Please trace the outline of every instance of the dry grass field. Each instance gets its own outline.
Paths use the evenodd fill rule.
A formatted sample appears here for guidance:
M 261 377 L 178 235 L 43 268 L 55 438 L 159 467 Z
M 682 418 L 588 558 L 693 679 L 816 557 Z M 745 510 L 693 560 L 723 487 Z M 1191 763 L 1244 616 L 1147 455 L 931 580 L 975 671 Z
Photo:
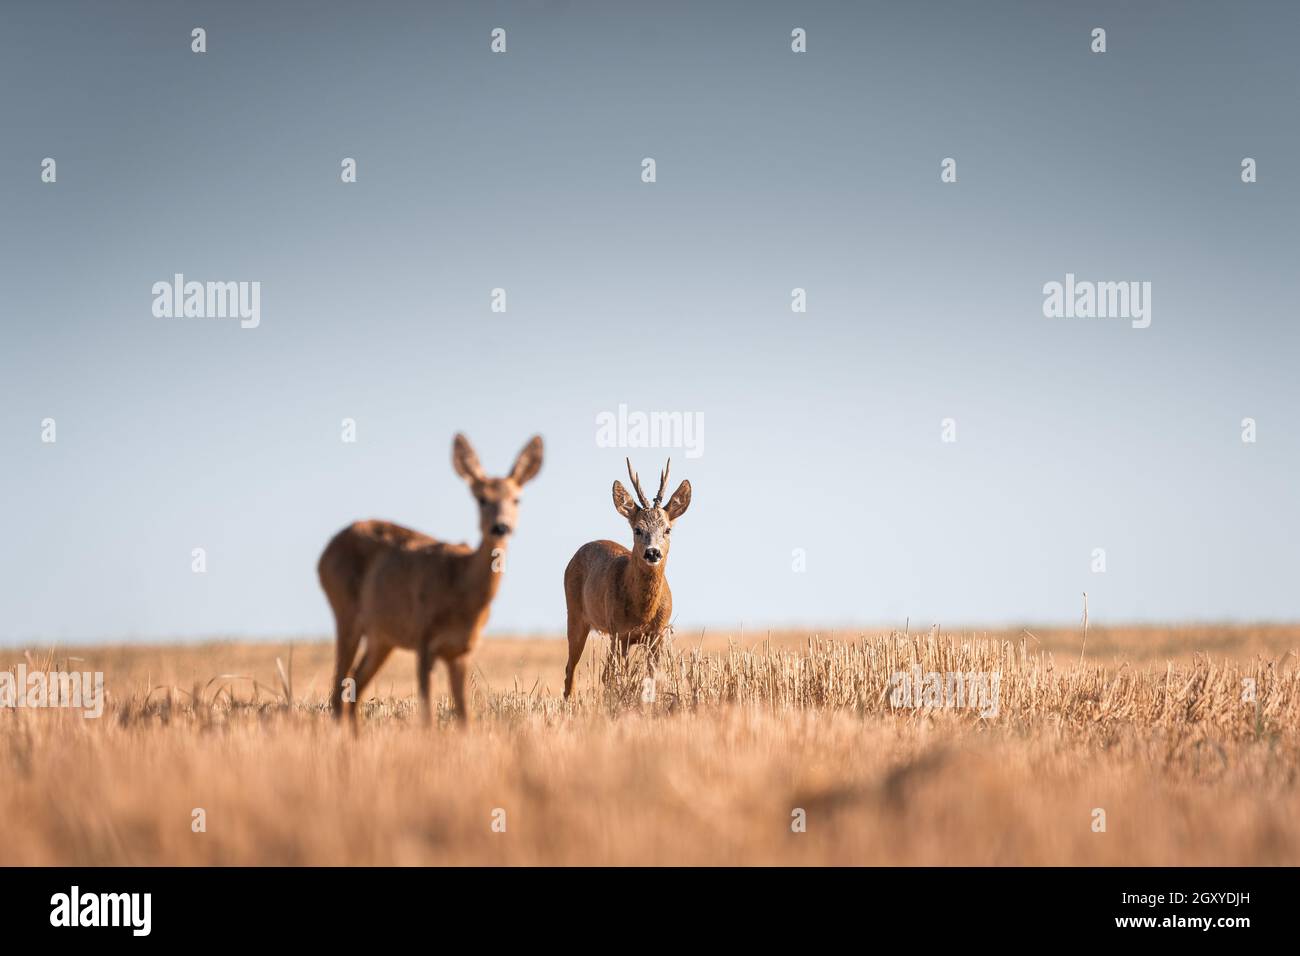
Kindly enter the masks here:
M 0 709 L 0 864 L 874 864 L 1223 865 L 1300 863 L 1300 626 L 1091 629 L 1082 657 L 1078 630 L 1010 630 L 1003 632 L 678 635 L 658 674 L 653 701 L 643 700 L 643 658 L 636 650 L 625 667 L 591 639 L 573 701 L 559 699 L 566 648 L 560 639 L 488 639 L 475 657 L 472 699 L 476 720 L 467 730 L 452 722 L 443 671 L 436 676 L 437 725 L 421 727 L 414 706 L 413 654 L 396 653 L 368 690 L 356 736 L 326 713 L 332 646 L 314 641 L 287 644 L 255 643 L 0 650 L 0 667 L 104 671 L 108 700 L 100 720 L 66 710 Z M 917 668 L 924 672 L 998 674 L 997 717 L 966 707 L 894 706 L 890 675 Z M 1254 700 L 1243 699 L 1246 678 L 1254 681 Z M 200 807 L 207 829 L 191 828 Z

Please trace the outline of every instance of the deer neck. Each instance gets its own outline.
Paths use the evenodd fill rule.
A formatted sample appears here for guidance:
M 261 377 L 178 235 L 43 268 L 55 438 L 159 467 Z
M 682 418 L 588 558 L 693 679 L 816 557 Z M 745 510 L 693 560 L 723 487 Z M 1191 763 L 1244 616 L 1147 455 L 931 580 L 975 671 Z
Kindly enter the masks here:
M 666 560 L 653 567 L 647 567 L 640 561 L 632 557 L 628 562 L 623 577 L 624 590 L 631 608 L 647 620 L 654 615 L 668 590 L 664 569 L 666 564 Z
M 467 594 L 478 607 L 485 607 L 491 603 L 500 584 L 505 556 L 505 546 L 485 536 L 477 549 L 465 555 L 462 580 L 465 586 Z

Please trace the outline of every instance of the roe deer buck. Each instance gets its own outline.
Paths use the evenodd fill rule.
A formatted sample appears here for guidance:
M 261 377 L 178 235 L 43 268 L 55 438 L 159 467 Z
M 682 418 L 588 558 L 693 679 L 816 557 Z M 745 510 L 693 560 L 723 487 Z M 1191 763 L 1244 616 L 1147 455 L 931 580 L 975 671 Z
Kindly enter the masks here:
M 520 453 L 508 477 L 487 478 L 468 439 L 458 433 L 453 444 L 453 466 L 477 499 L 482 540 L 478 548 L 448 543 L 386 521 L 359 521 L 342 530 L 327 545 L 317 567 L 320 580 L 335 616 L 337 632 L 336 665 L 330 705 L 336 717 L 342 713 L 344 681 L 351 675 L 354 684 L 349 717 L 355 725 L 355 711 L 362 692 L 395 647 L 417 651 L 417 681 L 423 720 L 430 721 L 429 689 L 430 673 L 438 657 L 446 661 L 457 714 L 464 721 L 469 717 L 465 696 L 468 655 L 476 647 L 498 587 L 506 541 L 516 526 L 520 488 L 537 475 L 542 463 L 543 446 L 540 436 L 534 436 Z M 353 663 L 363 634 L 366 639 L 366 650 L 353 672 Z
M 580 547 L 565 569 L 564 583 L 567 608 L 568 661 L 565 674 L 564 697 L 570 697 L 575 671 L 591 629 L 609 634 L 626 657 L 631 643 L 646 643 L 652 674 L 657 657 L 660 641 L 670 624 L 673 602 L 665 571 L 673 523 L 687 510 L 691 500 L 691 483 L 683 480 L 664 508 L 660 507 L 668 480 L 670 461 L 662 473 L 659 489 L 652 503 L 647 500 L 628 458 L 628 472 L 639 503 L 634 501 L 619 481 L 614 482 L 612 492 L 615 509 L 628 520 L 634 534 L 632 551 L 610 540 L 593 541 Z

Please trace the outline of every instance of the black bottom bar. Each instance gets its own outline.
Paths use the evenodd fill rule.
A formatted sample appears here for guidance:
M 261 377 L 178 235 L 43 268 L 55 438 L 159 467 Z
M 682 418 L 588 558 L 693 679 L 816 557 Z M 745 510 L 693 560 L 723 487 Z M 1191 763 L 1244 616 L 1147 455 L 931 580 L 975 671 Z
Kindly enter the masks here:
M 430 944 L 450 930 L 473 933 L 496 944 L 512 934 L 537 942 L 539 932 L 557 942 L 578 933 L 590 941 L 606 921 L 613 932 L 634 928 L 638 936 L 688 919 L 693 940 L 716 935 L 732 944 L 750 939 L 767 943 L 784 934 L 850 932 L 865 941 L 890 931 L 972 942 L 975 929 L 1011 934 L 1046 932 L 1070 940 L 1104 938 L 1185 943 L 1193 938 L 1226 946 L 1278 936 L 1294 926 L 1295 871 L 1284 869 L 777 869 L 715 870 L 357 869 L 39 868 L 0 870 L 0 902 L 6 945 L 25 940 L 147 939 L 178 943 L 284 938 L 300 944 L 374 944 L 394 933 L 432 933 Z

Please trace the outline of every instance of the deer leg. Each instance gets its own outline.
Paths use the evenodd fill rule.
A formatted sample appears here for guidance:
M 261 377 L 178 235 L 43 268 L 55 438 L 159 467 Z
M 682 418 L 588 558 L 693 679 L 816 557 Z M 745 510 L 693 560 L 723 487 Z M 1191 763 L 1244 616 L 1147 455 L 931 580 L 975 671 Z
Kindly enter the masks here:
M 355 686 L 355 698 L 349 711 L 349 717 L 354 727 L 356 722 L 356 710 L 362 698 L 362 692 L 392 652 L 394 646 L 380 643 L 372 637 L 367 639 L 367 648 L 353 675 Z
M 626 668 L 632 645 L 634 642 L 632 635 L 620 635 L 617 639 L 619 653 L 624 672 Z
M 570 614 L 568 625 L 568 660 L 565 673 L 564 696 L 567 700 L 571 695 L 574 675 L 587 641 L 590 629 L 588 624 L 580 618 Z
M 433 659 L 430 642 L 426 640 L 421 642 L 417 652 L 417 683 L 419 698 L 419 706 L 422 722 L 426 727 L 432 724 L 430 701 L 430 683 Z
M 655 675 L 657 668 L 662 639 L 660 635 L 656 634 L 646 639 L 645 644 L 645 648 L 648 676 L 653 679 Z
M 336 663 L 330 701 L 331 712 L 336 719 L 342 717 L 343 705 L 343 683 L 352 669 L 360 641 L 360 634 L 354 620 L 339 614 L 336 618 Z
M 606 661 L 606 668 L 603 676 L 604 680 L 609 681 L 617 679 L 614 675 L 624 676 L 627 672 L 628 662 L 632 641 L 631 635 L 615 633 L 610 635 L 610 641 L 607 652 Z
M 468 670 L 468 652 L 456 656 L 447 658 L 450 685 L 457 715 L 465 726 L 470 722 L 470 715 L 466 699 L 466 681 Z

